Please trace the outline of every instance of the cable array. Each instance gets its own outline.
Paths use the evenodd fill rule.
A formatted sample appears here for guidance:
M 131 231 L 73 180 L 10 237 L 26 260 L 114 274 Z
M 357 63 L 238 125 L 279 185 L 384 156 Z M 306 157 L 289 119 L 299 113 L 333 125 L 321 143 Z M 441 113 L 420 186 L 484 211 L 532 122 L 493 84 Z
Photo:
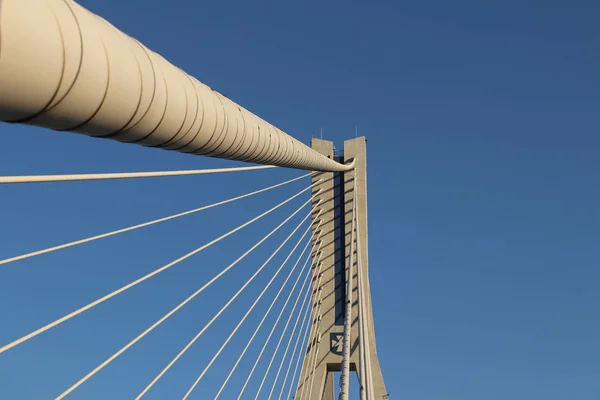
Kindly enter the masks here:
M 298 316 L 291 331 L 288 342 L 285 348 L 282 358 L 283 362 L 279 363 L 278 369 L 269 393 L 268 398 L 271 398 L 277 384 L 280 373 L 286 359 L 287 354 L 292 341 L 292 339 L 296 330 L 297 325 L 300 320 L 300 313 Z M 303 308 L 301 305 L 301 309 Z M 283 383 L 282 388 L 283 390 Z M 319 249 L 320 252 L 320 246 Z
M 306 174 L 299 177 L 288 180 L 278 184 L 267 187 L 263 189 L 251 192 L 225 200 L 183 212 L 164 217 L 124 228 L 101 234 L 63 244 L 35 251 L 25 254 L 5 259 L 0 261 L 0 265 L 6 264 L 41 255 L 86 243 L 132 231 L 192 214 L 222 205 L 259 194 L 291 183 L 311 175 Z
M 291 276 L 293 272 L 309 246 L 310 242 L 307 242 L 292 269 L 286 278 L 280 289 L 277 293 L 271 304 L 258 324 L 252 335 L 223 383 L 215 397 L 215 400 L 219 397 L 248 349 L 256 336 L 282 292 L 285 285 Z M 285 309 L 301 277 L 311 258 L 309 254 L 295 281 L 285 302 L 281 308 L 281 311 L 278 317 L 277 322 Z M 307 279 L 305 279 L 299 292 L 301 292 Z
M 216 244 L 290 203 L 308 191 L 313 189 L 313 194 L 252 246 L 194 292 L 57 396 L 56 400 L 65 398 L 141 340 L 237 265 L 256 249 L 292 220 L 310 204 L 311 212 L 305 214 L 295 227 L 239 289 L 164 368 L 137 395 L 136 400 L 144 397 L 160 379 L 211 326 L 270 263 L 273 259 L 312 216 L 312 223 L 306 227 L 284 259 L 236 325 L 184 395 L 183 400 L 188 398 L 213 364 L 283 271 L 288 267 L 286 276 L 226 378 L 213 399 L 219 398 L 252 343 L 278 301 L 287 289 L 287 295 L 258 358 L 240 392 L 240 397 L 286 310 L 289 315 L 278 343 L 279 347 L 291 320 L 295 320 L 283 358 L 285 361 L 291 341 L 295 337 L 296 344 L 292 352 L 292 358 L 300 340 L 301 328 L 296 334 L 298 322 L 303 328 L 311 307 L 305 306 L 311 292 L 306 288 L 315 266 L 314 256 L 321 252 L 312 250 L 305 256 L 312 243 L 320 243 L 321 227 L 320 213 L 314 211 L 320 202 L 314 199 L 321 189 L 315 189 L 323 180 L 317 180 L 308 186 L 256 216 L 182 256 L 123 286 L 20 337 L 0 346 L 0 355 L 94 308 Z M 306 174 L 274 185 L 204 206 L 119 229 L 0 260 L 0 265 L 12 263 L 133 231 L 146 227 L 186 216 L 282 187 L 312 175 Z M 87 175 L 58 175 L 15 177 L 0 177 L 0 183 L 27 183 L 84 180 L 139 178 L 144 177 L 185 175 L 252 170 L 270 168 L 262 167 L 235 168 L 218 170 L 172 171 L 149 173 L 97 174 Z M 295 292 L 304 294 L 297 297 L 292 308 L 287 307 Z M 300 297 L 305 298 L 298 309 Z M 281 370 L 280 365 L 274 385 Z M 284 385 L 289 373 L 287 369 Z M 288 284 L 293 278 L 293 285 Z M 289 269 L 290 260 L 293 266 Z
M 301 216 L 293 228 L 260 265 L 181 349 L 136 395 L 135 400 L 143 399 L 171 369 L 231 307 L 257 278 L 264 275 L 274 259 L 290 242 L 294 243 L 277 267 L 268 273 L 266 281 L 218 347 L 187 389 L 181 400 L 189 399 L 221 355 L 234 339 L 247 320 L 268 297 L 266 309 L 255 318 L 259 319 L 214 396 L 213 400 L 220 398 L 261 330 L 270 325 L 270 329 L 237 395 L 237 400 L 241 400 L 252 379 L 259 370 L 264 355 L 271 355 L 264 363 L 253 399 L 257 400 L 263 397 L 280 400 L 290 397 L 295 389 L 297 400 L 308 400 L 313 393 L 317 368 L 322 361 L 323 285 L 322 239 L 323 233 L 321 184 L 330 179 L 320 179 L 313 172 L 267 187 L 203 206 L 141 223 L 0 260 L 0 265 L 8 264 L 119 235 L 193 214 L 276 189 L 310 176 L 314 178 L 311 184 L 250 219 L 168 263 L 0 347 L 0 355 L 84 313 L 133 288 L 192 257 L 273 213 L 310 191 L 313 193 L 275 226 L 240 255 L 167 312 L 65 389 L 55 399 L 64 399 L 100 372 L 215 283 L 299 215 Z M 347 271 L 343 343 L 342 369 L 339 400 L 349 400 L 350 355 L 354 268 L 357 272 L 359 364 L 361 389 L 361 400 L 373 400 L 372 373 L 370 366 L 369 332 L 365 322 L 365 282 L 361 270 L 360 249 L 357 242 L 358 223 L 356 215 L 356 200 L 354 196 L 352 201 L 350 253 Z M 25 183 L 137 178 L 160 176 L 193 175 L 266 169 L 272 166 L 186 171 L 169 171 L 141 173 L 64 175 L 12 177 L 0 177 L 0 183 Z M 285 297 L 274 320 L 268 324 L 268 318 L 283 296 Z M 274 295 L 270 295 L 270 289 L 281 275 L 285 276 L 274 291 Z M 309 204 L 311 211 L 302 213 Z
M 322 264 L 319 257 L 318 270 L 314 276 L 317 280 L 316 286 L 313 286 L 316 294 L 316 302 L 313 303 L 311 309 L 311 316 L 312 320 L 311 333 L 309 336 L 309 348 L 316 348 L 317 350 L 308 354 L 314 354 L 312 361 L 309 356 L 308 360 L 304 356 L 301 371 L 304 369 L 304 364 L 308 361 L 308 363 L 306 364 L 312 367 L 307 369 L 302 380 L 302 373 L 298 380 L 300 386 L 298 387 L 299 391 L 298 399 L 302 399 L 306 385 L 306 381 L 310 378 L 307 376 L 314 377 L 314 366 L 318 357 L 318 351 L 320 340 L 321 308 L 322 288 L 321 283 L 323 275 L 321 271 Z M 310 389 L 308 393 L 311 393 Z
M 241 167 L 193 170 L 165 171 L 145 172 L 116 173 L 80 174 L 46 175 L 16 176 L 0 176 L 0 184 L 36 183 L 51 182 L 83 181 L 102 180 L 127 179 L 142 178 L 199 175 L 259 170 L 266 169 L 275 168 L 275 166 L 251 166 L 249 167 Z
M 48 330 L 57 326 L 82 313 L 143 282 L 209 247 L 258 220 L 286 204 L 311 188 L 312 186 L 301 191 L 249 221 L 222 235 L 210 242 L 167 264 L 144 276 L 92 302 L 52 322 L 6 345 L 0 347 L 0 354 L 18 345 L 23 343 Z M 283 224 L 279 226 L 263 239 L 264 241 L 279 229 Z M 228 270 L 228 268 L 218 275 L 217 279 Z M 307 201 L 302 207 L 309 203 Z M 198 293 L 205 289 L 204 287 Z M 291 217 L 284 222 L 288 221 Z

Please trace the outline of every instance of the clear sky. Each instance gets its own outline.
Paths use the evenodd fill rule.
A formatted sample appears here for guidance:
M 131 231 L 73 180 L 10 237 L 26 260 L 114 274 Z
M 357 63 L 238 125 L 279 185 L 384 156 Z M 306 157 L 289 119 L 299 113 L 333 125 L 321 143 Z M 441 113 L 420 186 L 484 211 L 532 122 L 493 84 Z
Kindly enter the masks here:
M 379 356 L 391 400 L 597 400 L 600 396 L 600 38 L 600 3 L 593 1 L 330 1 L 286 2 L 282 1 L 86 0 L 81 3 L 210 86 L 306 143 L 323 128 L 323 136 L 339 145 L 357 131 L 368 138 L 370 265 Z M 307 181 L 268 194 L 134 233 L 0 267 L 0 344 L 6 343 L 186 253 L 303 188 Z M 246 231 L 76 319 L 0 356 L 0 400 L 38 400 L 57 395 L 205 282 L 300 205 L 306 197 Z M 272 170 L 231 175 L 111 182 L 0 186 L 0 259 L 193 208 L 300 175 L 298 171 Z M 135 171 L 233 166 L 238 163 L 200 158 L 33 128 L 0 124 L 0 175 Z M 295 220 L 241 266 L 75 392 L 74 399 L 130 399 L 167 363 L 295 226 Z M 150 399 L 180 399 L 266 280 L 260 280 L 150 393 Z M 232 348 L 204 379 L 192 399 L 211 398 L 257 320 L 254 315 Z M 234 398 L 255 356 L 243 364 L 223 398 Z

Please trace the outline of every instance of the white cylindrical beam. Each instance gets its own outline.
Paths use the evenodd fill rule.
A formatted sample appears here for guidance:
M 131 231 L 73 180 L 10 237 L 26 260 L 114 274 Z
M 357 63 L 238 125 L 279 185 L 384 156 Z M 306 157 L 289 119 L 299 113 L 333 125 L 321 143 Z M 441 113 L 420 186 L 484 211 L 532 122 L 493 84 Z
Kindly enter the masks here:
M 187 153 L 317 171 L 346 171 L 354 166 L 340 164 L 318 153 L 187 74 L 98 16 L 71 0 L 0 0 L 0 121 L 27 124 L 68 131 Z

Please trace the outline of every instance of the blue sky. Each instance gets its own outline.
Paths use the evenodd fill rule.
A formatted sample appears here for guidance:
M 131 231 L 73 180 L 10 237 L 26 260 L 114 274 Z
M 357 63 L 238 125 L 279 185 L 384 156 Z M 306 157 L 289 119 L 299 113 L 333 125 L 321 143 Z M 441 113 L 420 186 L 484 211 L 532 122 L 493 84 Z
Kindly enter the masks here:
M 596 21 L 600 6 L 594 1 L 435 1 L 219 2 L 111 0 L 81 3 L 197 78 L 306 143 L 323 128 L 324 136 L 339 146 L 357 130 L 368 138 L 370 263 L 379 355 L 390 397 L 415 400 L 596 399 L 600 396 L 600 185 L 600 120 L 600 30 Z M 0 267 L 0 343 L 5 343 L 189 251 L 303 188 L 301 182 L 276 192 L 127 235 Z M 203 205 L 300 175 L 297 171 L 271 170 L 224 176 L 189 177 L 132 181 L 0 186 L 0 259 Z M 45 399 L 59 393 L 205 282 L 301 204 L 303 198 L 286 209 L 111 302 L 0 356 L 0 399 Z M 201 158 L 26 127 L 0 125 L 0 175 L 162 170 L 232 166 L 238 163 Z M 131 398 L 161 369 L 296 225 L 294 221 L 229 276 L 79 389 L 72 399 Z M 260 280 L 151 392 L 150 399 L 176 399 L 186 391 L 226 334 L 265 280 Z M 195 392 L 196 399 L 211 398 L 257 320 L 255 316 Z M 228 400 L 243 381 L 250 357 L 233 379 Z

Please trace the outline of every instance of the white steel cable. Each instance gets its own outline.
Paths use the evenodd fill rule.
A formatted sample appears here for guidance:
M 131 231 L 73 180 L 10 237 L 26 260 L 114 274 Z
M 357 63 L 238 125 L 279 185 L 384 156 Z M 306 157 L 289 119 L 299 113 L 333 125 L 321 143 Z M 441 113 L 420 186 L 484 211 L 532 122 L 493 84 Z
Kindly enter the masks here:
M 296 331 L 297 325 L 300 320 L 300 316 L 301 314 L 299 311 L 298 316 L 298 317 L 295 322 L 293 327 L 289 338 L 283 354 L 281 363 L 279 363 L 278 369 L 275 376 L 274 381 L 268 396 L 269 400 L 271 398 L 277 384 L 279 376 L 289 350 L 294 334 Z
M 298 332 L 294 346 L 292 350 L 290 361 L 287 368 L 278 396 L 278 400 L 280 400 L 286 385 L 289 374 L 291 367 L 294 362 L 294 358 L 297 349 L 300 342 L 301 337 L 305 336 L 304 331 L 306 331 L 305 326 L 308 326 L 310 315 L 309 311 L 310 309 L 310 302 L 306 308 L 303 319 Z M 293 376 L 290 385 L 290 389 L 293 384 Z M 297 359 L 299 359 L 300 355 L 299 353 Z M 302 351 L 300 348 L 300 352 Z
M 115 353 L 70 387 L 54 400 L 60 400 L 70 393 L 98 372 L 132 346 L 185 305 L 232 268 L 256 248 L 265 241 L 293 217 L 313 199 L 311 198 L 303 204 L 274 229 L 249 249 L 241 256 L 232 263 L 177 306 L 158 320 L 143 332 Z
M 308 394 L 310 396 L 312 392 L 315 377 L 316 373 L 315 373 L 320 349 L 321 337 L 321 331 L 320 333 L 322 319 L 321 310 L 322 303 L 320 299 L 319 305 L 318 320 L 317 328 L 316 345 L 316 349 L 315 354 L 313 359 L 312 376 Z
M 233 302 L 264 268 L 289 240 L 306 220 L 309 215 L 307 215 L 289 235 L 272 254 L 261 266 L 230 299 L 213 317 L 188 343 L 148 385 L 143 390 L 135 399 L 139 399 L 148 392 L 169 369 L 175 364 L 212 324 Z M 291 252 L 290 255 L 277 271 L 259 297 L 260 298 L 268 288 L 285 264 L 291 255 Z M 222 347 L 211 361 L 204 372 L 209 368 L 225 346 Z M 251 310 L 244 316 L 241 322 L 243 322 L 250 312 Z M 191 391 L 191 390 L 183 397 L 187 397 Z M 251 308 L 256 305 L 257 301 L 256 301 Z M 297 246 L 293 248 L 295 252 Z M 237 327 L 241 326 L 240 322 Z M 234 335 L 232 334 L 228 339 Z M 229 341 L 227 340 L 225 344 Z
M 371 355 L 370 346 L 368 345 L 369 341 L 369 336 L 370 338 L 368 327 L 365 327 L 365 341 L 367 342 L 367 346 L 365 347 L 366 369 L 367 395 L 368 393 L 367 399 L 371 400 L 375 399 L 373 384 L 373 378 L 371 364 Z M 366 314 L 365 317 L 366 319 Z
M 303 309 L 306 303 L 310 305 L 310 302 L 307 303 L 310 297 L 310 288 L 306 291 L 303 297 L 299 295 L 298 300 L 302 297 L 302 301 L 298 309 L 298 313 L 294 314 L 295 307 L 290 311 L 290 317 L 296 316 L 296 321 L 299 320 Z M 258 399 L 264 383 L 268 375 L 271 366 L 277 356 L 279 346 L 274 350 L 267 369 L 264 374 L 257 392 L 255 396 L 255 400 Z M 281 333 L 280 340 L 278 341 L 278 346 L 281 342 L 287 330 L 287 324 Z M 282 358 L 281 362 L 285 361 Z M 295 326 L 297 322 L 295 322 Z M 294 304 L 297 305 L 298 303 Z
M 306 385 L 305 384 L 308 379 L 309 373 L 309 369 L 304 370 L 304 366 L 305 364 L 309 366 L 312 365 L 311 359 L 313 352 L 315 342 L 313 334 L 313 328 L 318 334 L 319 327 L 317 327 L 317 323 L 320 322 L 321 301 L 322 289 L 320 285 L 322 277 L 321 268 L 322 264 L 319 259 L 318 267 L 319 267 L 317 274 L 314 276 L 318 276 L 317 289 L 318 295 L 314 295 L 317 297 L 317 302 L 313 304 L 311 311 L 311 320 L 312 321 L 309 337 L 309 341 L 311 352 L 309 355 L 308 360 L 303 360 L 302 370 L 301 371 L 300 378 L 298 381 L 298 390 L 301 383 L 302 387 L 298 397 L 298 399 L 301 399 Z M 304 377 L 302 380 L 302 375 Z
M 252 336 L 242 351 L 236 362 L 230 371 L 228 375 L 223 383 L 219 389 L 213 400 L 217 400 L 223 391 L 229 381 L 229 380 L 237 368 L 243 357 L 250 346 L 265 320 L 267 315 L 269 314 L 269 309 L 261 321 L 260 321 L 252 335 Z M 307 257 L 305 262 L 299 273 L 295 282 L 290 292 L 293 293 L 297 285 L 296 285 L 303 274 L 305 267 L 308 266 L 308 262 L 311 258 Z M 272 303 L 270 309 L 275 303 L 275 299 Z M 301 257 L 299 257 L 299 261 Z
M 310 352 L 315 354 L 313 356 L 313 361 L 311 362 L 309 357 L 309 366 L 312 365 L 314 366 L 310 369 L 305 370 L 308 375 L 307 377 L 305 374 L 305 381 L 310 377 L 314 378 L 314 370 L 316 366 L 316 361 L 318 357 L 319 348 L 320 340 L 320 332 L 322 316 L 321 317 L 322 301 L 322 288 L 321 286 L 322 274 L 319 269 L 319 277 L 317 286 L 318 288 L 318 298 L 316 310 L 316 316 L 315 323 L 312 325 L 315 329 L 315 334 L 312 343 L 314 343 L 313 348 L 317 350 Z M 303 398 L 303 393 L 306 385 L 303 382 L 303 386 L 299 398 Z M 312 379 L 311 381 L 311 387 L 308 393 L 309 397 L 312 392 Z
M 298 297 L 289 315 L 280 337 L 277 344 L 270 361 L 264 374 L 256 394 L 254 399 L 257 400 L 260 393 L 273 363 L 286 331 L 288 327 L 299 299 Z
M 118 173 L 75 174 L 51 175 L 12 176 L 0 176 L 0 184 L 38 183 L 47 182 L 82 181 L 101 180 L 127 179 L 136 178 L 163 177 L 195 175 L 249 171 L 265 169 L 276 168 L 276 166 L 266 165 L 268 166 L 258 166 L 242 167 L 224 168 L 193 170 L 163 171 L 146 172 Z
M 296 389 L 297 399 L 299 400 L 303 399 L 303 395 L 310 377 L 314 378 L 314 367 L 310 367 L 312 365 L 316 366 L 316 361 L 318 357 L 320 340 L 321 340 L 321 323 L 322 295 L 323 287 L 321 286 L 321 282 L 323 274 L 321 270 L 322 268 L 322 263 L 319 263 L 318 273 L 314 276 L 318 276 L 317 290 L 318 294 L 315 292 L 314 298 L 317 298 L 316 304 L 315 302 L 311 311 L 313 312 L 312 324 L 310 331 L 307 352 L 310 348 L 310 355 L 303 357 L 302 366 Z M 311 387 L 307 395 L 311 397 L 312 389 L 312 379 L 311 381 Z M 311 357 L 315 362 L 311 361 Z
M 148 385 L 140 393 L 135 399 L 138 400 L 149 391 L 152 387 L 178 360 L 214 322 L 229 306 L 253 280 L 268 263 L 279 251 L 304 222 L 308 218 L 308 214 L 295 229 L 266 261 L 262 265 L 255 273 L 238 291 L 213 317 L 198 333 L 194 338 L 188 342 L 188 343 Z
M 275 304 L 282 292 L 285 285 L 291 276 L 296 267 L 299 263 L 311 242 L 309 240 L 303 249 L 297 260 L 285 281 L 261 320 L 258 324 L 248 342 L 242 351 L 219 390 L 213 400 L 217 400 L 240 363 L 246 352 L 252 343 Z M 288 298 L 293 294 L 305 269 L 308 265 L 310 258 L 310 253 L 299 272 L 297 277 L 290 290 L 290 294 Z
M 363 327 L 364 340 L 366 344 L 364 353 L 366 389 L 366 396 L 367 400 L 374 400 L 375 398 L 373 384 L 373 380 L 371 364 L 371 358 L 369 342 L 369 329 L 366 320 L 367 317 L 365 307 L 362 307 L 362 312 L 361 316 L 364 320 Z M 358 266 L 360 285 L 361 304 L 366 306 L 366 281 L 365 276 L 362 275 L 361 251 L 361 247 L 357 245 L 357 256 L 359 264 Z M 357 232 L 359 232 L 360 225 L 357 219 Z
M 296 336 L 296 326 L 292 330 L 289 339 L 290 344 L 294 337 L 296 337 L 296 344 L 301 335 L 305 321 L 310 314 L 309 311 L 310 311 L 311 301 L 307 302 L 303 302 L 302 306 L 299 310 L 297 320 L 295 325 L 299 322 L 297 334 Z M 277 386 L 278 376 L 276 376 L 273 382 L 271 392 Z M 285 352 L 280 361 L 280 365 L 286 364 L 286 355 Z M 293 361 L 293 351 L 290 355 L 290 359 L 287 363 L 289 369 Z M 282 391 L 285 384 L 285 380 L 281 385 Z M 272 394 L 270 393 L 268 397 L 269 400 L 272 398 Z
M 296 332 L 296 328 L 298 328 L 298 336 L 300 335 L 302 323 L 298 327 L 298 323 L 303 319 L 301 318 L 302 312 L 301 314 L 302 306 L 298 313 L 298 316 L 291 331 L 289 338 L 282 357 L 280 362 L 272 385 L 268 397 L 270 400 L 277 385 L 278 379 L 284 364 L 287 357 L 288 352 Z M 292 360 L 290 357 L 290 361 L 288 363 L 288 368 L 291 364 Z M 294 355 L 292 351 L 291 357 Z M 283 386 L 282 384 L 281 390 L 283 390 Z
M 312 376 L 314 372 L 311 366 L 313 365 L 313 360 L 316 360 L 318 353 L 319 334 L 321 317 L 320 313 L 321 311 L 321 300 L 319 299 L 314 316 L 315 316 L 313 326 L 311 326 L 315 329 L 314 336 L 311 331 L 310 347 L 311 345 L 311 353 L 308 358 L 307 368 L 304 375 L 304 379 L 302 381 L 302 388 L 299 395 L 299 399 L 303 399 L 304 390 Z M 310 395 L 310 389 L 307 394 Z M 321 288 L 319 288 L 319 292 L 321 292 Z
M 300 350 L 299 356 L 292 376 L 293 378 L 288 391 L 287 397 L 289 398 L 294 387 L 293 382 L 295 378 L 297 370 L 300 365 L 300 358 L 302 361 L 299 374 L 296 380 L 296 393 L 297 393 L 301 383 L 304 389 L 304 385 L 302 382 L 302 376 L 308 372 L 303 369 L 307 361 L 306 353 L 308 350 L 311 340 L 312 330 L 314 326 L 313 320 L 315 316 L 315 307 L 314 303 L 311 309 L 309 322 L 306 327 L 304 336 L 302 342 L 306 344 L 306 350 L 304 350 L 304 356 L 300 357 L 302 353 L 302 347 Z M 318 271 L 314 276 L 318 276 L 319 280 L 317 286 L 317 290 L 321 290 L 320 286 L 322 263 L 320 262 L 321 258 L 321 253 L 319 256 Z M 319 250 L 320 251 L 323 243 L 320 243 Z M 301 397 L 301 393 L 298 398 L 299 400 Z M 317 266 L 315 263 L 315 269 Z M 320 303 L 320 296 L 319 301 Z
M 285 301 L 280 311 L 280 312 L 275 321 L 255 362 L 238 395 L 237 400 L 240 400 L 258 364 L 261 359 L 272 336 L 275 331 L 282 316 L 291 298 L 293 291 L 288 295 Z M 298 293 L 302 293 L 302 292 L 307 281 L 311 274 L 307 274 L 305 278 Z M 301 296 L 298 296 L 294 305 L 292 309 L 294 309 L 298 301 Z
M 352 311 L 353 293 L 353 277 L 354 257 L 356 233 L 355 229 L 356 225 L 356 217 L 355 210 L 356 206 L 355 195 L 356 191 L 353 189 L 353 196 L 350 249 L 348 270 L 347 275 L 346 303 L 343 338 L 343 346 L 342 369 L 340 376 L 339 387 L 340 385 L 339 400 L 348 400 L 349 396 L 350 382 L 349 384 L 350 374 L 351 340 Z
M 375 399 L 375 394 L 373 384 L 373 376 L 371 362 L 371 351 L 370 346 L 366 346 L 367 368 L 367 383 L 368 387 L 369 399 Z M 369 338 L 370 336 L 368 330 L 369 329 L 366 329 L 367 333 L 366 334 L 366 338 L 367 342 L 369 342 Z
M 372 369 L 370 364 L 371 357 L 370 348 L 368 345 L 366 349 L 367 364 L 367 368 L 366 370 L 367 374 L 367 378 L 368 398 L 370 400 L 375 399 L 374 389 L 373 386 L 373 382 Z M 367 332 L 367 340 L 368 342 L 369 335 Z
M 98 305 L 123 292 L 177 264 L 225 238 L 256 221 L 292 200 L 311 188 L 312 186 L 303 190 L 272 208 L 223 235 L 164 266 L 114 291 L 74 311 L 34 331 L 12 342 L 0 347 L 0 355 L 14 347 L 25 342 L 50 329 Z M 305 207 L 306 203 L 301 207 Z
M 261 350 L 245 382 L 238 395 L 237 399 L 239 400 L 243 394 L 259 362 L 262 357 L 271 338 L 286 308 L 288 301 L 282 307 L 278 316 Z M 296 297 L 296 301 L 292 307 L 292 311 L 294 310 L 298 302 L 303 296 L 302 294 L 306 285 L 308 276 L 310 275 L 306 275 L 305 279 L 304 279 Z M 292 296 L 288 296 L 288 299 Z
M 365 299 L 364 294 L 364 278 L 362 275 L 362 270 L 360 246 L 359 247 L 357 242 L 357 281 L 359 302 L 358 306 L 359 318 L 358 323 L 360 343 L 359 344 L 359 367 L 361 370 L 359 371 L 360 389 L 360 400 L 369 400 L 373 399 L 373 395 L 371 393 L 371 384 L 369 380 L 370 358 L 368 346 L 368 336 L 366 326 L 364 303 Z M 359 230 L 359 225 L 357 220 L 357 233 Z
M 82 239 L 36 251 L 2 260 L 0 260 L 0 265 L 9 263 L 48 253 L 105 238 L 159 223 L 174 219 L 225 204 L 248 197 L 274 189 L 293 182 L 308 176 L 312 174 L 305 174 L 301 176 L 269 187 L 225 200 L 176 214 L 135 225 L 98 235 Z
M 244 315 L 216 353 L 208 364 L 190 387 L 183 400 L 186 400 L 193 391 L 202 378 L 204 377 L 208 370 L 224 349 L 250 314 L 266 292 L 302 242 L 304 238 L 308 233 L 311 228 L 309 225 L 306 230 L 277 270 L 276 271 Z M 310 215 L 309 213 L 301 223 L 303 224 Z M 282 290 L 287 282 L 287 279 L 281 287 Z M 270 257 L 265 264 L 269 262 L 273 257 Z M 295 234 L 296 230 L 291 234 Z
M 300 347 L 294 370 L 292 374 L 292 380 L 290 383 L 286 399 L 290 399 L 291 392 L 294 387 L 294 380 L 298 385 L 300 377 L 298 375 L 297 382 L 296 379 L 296 374 L 300 365 L 300 360 L 304 361 L 305 356 L 302 356 L 303 350 L 304 348 L 304 354 L 306 354 L 304 347 Z M 311 313 L 308 313 L 307 318 L 306 325 L 304 329 L 304 334 L 303 334 L 301 343 L 305 343 L 308 344 L 308 340 L 309 328 L 311 327 L 311 323 L 312 317 Z
M 358 300 L 359 298 L 358 307 L 358 321 L 359 343 L 359 374 L 360 396 L 360 400 L 367 400 L 366 381 L 366 373 L 365 369 L 366 367 L 365 350 L 366 344 L 364 332 L 364 321 L 363 310 L 364 306 L 362 302 L 364 301 L 363 294 L 360 260 L 357 254 L 357 260 L 358 264 L 357 269 L 357 274 Z
M 277 384 L 281 369 L 286 360 L 289 349 L 293 338 L 296 332 L 296 330 L 301 319 L 301 315 L 302 315 L 301 311 L 303 308 L 304 302 L 299 309 L 298 314 L 291 330 L 290 329 L 290 334 L 283 354 L 280 362 L 272 385 L 267 399 L 270 399 Z M 308 295 L 307 298 L 308 300 Z
M 310 318 L 311 313 L 307 312 L 310 310 L 310 304 L 307 308 L 304 319 L 300 326 L 300 330 L 298 332 L 297 338 L 292 351 L 290 361 L 287 368 L 278 396 L 278 400 L 280 400 L 284 390 L 294 358 L 297 349 L 300 342 L 300 338 L 303 337 L 302 342 L 306 341 L 306 335 L 308 330 Z M 293 386 L 295 373 L 298 367 L 300 355 L 302 350 L 300 347 L 300 352 L 297 359 L 295 369 L 293 374 L 288 393 L 288 398 Z M 319 223 L 316 229 L 320 229 L 319 228 L 323 220 L 319 220 Z M 321 243 L 319 242 L 319 252 L 321 248 Z M 306 330 L 303 327 L 306 322 Z M 305 333 L 302 335 L 303 328 Z M 320 210 L 319 213 L 320 214 L 323 210 Z M 319 235 L 319 241 L 320 239 L 321 235 Z M 277 378 L 274 380 L 277 381 Z

